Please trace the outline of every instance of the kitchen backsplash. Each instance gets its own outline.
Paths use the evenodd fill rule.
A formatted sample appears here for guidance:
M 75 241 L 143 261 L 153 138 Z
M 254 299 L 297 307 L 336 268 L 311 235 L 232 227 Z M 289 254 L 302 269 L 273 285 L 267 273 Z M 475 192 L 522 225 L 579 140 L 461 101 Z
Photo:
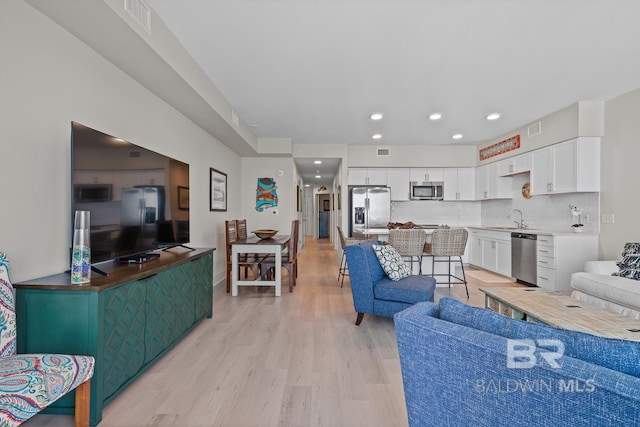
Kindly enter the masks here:
M 436 201 L 408 201 L 404 202 L 391 202 L 391 219 L 395 222 L 404 222 L 411 221 L 417 224 L 436 224 L 440 225 L 445 224 L 451 226 L 461 226 L 480 225 L 481 217 L 481 202 L 474 201 L 464 202 Z
M 599 233 L 599 193 L 575 193 L 539 196 L 534 196 L 529 199 L 522 197 L 522 186 L 529 181 L 529 174 L 523 174 L 512 177 L 513 191 L 513 200 L 491 200 L 479 202 L 414 201 L 406 202 L 391 202 L 391 217 L 392 221 L 402 222 L 411 221 L 418 224 L 446 224 L 452 226 L 468 226 L 472 225 L 495 226 L 516 226 L 512 221 L 506 218 L 511 209 L 518 209 L 523 212 L 526 223 L 530 228 L 557 231 L 572 232 L 573 217 L 568 206 L 573 204 L 583 210 L 582 219 L 585 233 Z M 515 212 L 512 219 L 518 221 L 521 217 Z
M 482 202 L 482 225 L 491 226 L 511 226 L 515 224 L 506 218 L 511 209 L 518 209 L 523 212 L 527 225 L 531 228 L 557 231 L 572 232 L 574 220 L 568 205 L 574 205 L 583 210 L 582 219 L 585 233 L 599 233 L 599 193 L 572 193 L 552 195 L 538 195 L 526 200 L 522 195 L 522 186 L 529 181 L 529 174 L 522 174 L 513 176 L 513 200 L 495 200 Z M 516 212 L 512 218 L 519 221 L 519 216 Z

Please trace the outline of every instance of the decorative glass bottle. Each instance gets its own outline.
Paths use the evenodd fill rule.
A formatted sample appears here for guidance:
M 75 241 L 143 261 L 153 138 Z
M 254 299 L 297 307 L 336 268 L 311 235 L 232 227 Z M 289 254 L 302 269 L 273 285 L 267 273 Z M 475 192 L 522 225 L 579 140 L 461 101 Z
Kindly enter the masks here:
M 75 216 L 72 248 L 71 271 L 71 284 L 82 284 L 90 282 L 91 277 L 90 232 L 90 211 L 76 211 Z

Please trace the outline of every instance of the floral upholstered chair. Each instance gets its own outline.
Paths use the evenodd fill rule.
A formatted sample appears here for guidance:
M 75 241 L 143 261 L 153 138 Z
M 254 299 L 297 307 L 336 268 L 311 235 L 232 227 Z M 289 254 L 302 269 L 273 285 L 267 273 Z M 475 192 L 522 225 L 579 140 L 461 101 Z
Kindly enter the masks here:
M 0 253 L 0 426 L 16 426 L 24 422 L 59 398 L 76 388 L 75 411 L 75 426 L 89 426 L 90 381 L 94 368 L 94 358 L 90 356 L 81 356 L 58 354 L 16 354 L 16 322 L 14 290 L 10 281 L 5 254 Z

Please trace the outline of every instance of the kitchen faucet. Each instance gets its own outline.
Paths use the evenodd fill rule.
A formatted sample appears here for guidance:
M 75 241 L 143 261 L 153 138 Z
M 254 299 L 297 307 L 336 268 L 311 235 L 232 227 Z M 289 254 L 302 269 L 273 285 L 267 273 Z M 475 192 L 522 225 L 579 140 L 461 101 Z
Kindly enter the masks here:
M 519 222 L 517 221 L 512 221 L 517 224 L 518 228 L 526 228 L 527 226 L 525 223 L 525 221 L 523 213 L 518 209 L 511 209 L 509 213 L 506 218 L 511 219 L 512 214 L 515 212 L 519 213 L 521 218 Z

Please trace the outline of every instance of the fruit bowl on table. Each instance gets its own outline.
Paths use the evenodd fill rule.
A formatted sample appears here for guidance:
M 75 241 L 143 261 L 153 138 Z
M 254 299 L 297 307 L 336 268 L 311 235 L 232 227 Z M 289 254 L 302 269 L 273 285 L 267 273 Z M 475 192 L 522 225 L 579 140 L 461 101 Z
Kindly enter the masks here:
M 259 238 L 262 239 L 267 239 L 271 238 L 278 233 L 278 230 L 264 229 L 260 229 L 258 230 L 251 231 Z

